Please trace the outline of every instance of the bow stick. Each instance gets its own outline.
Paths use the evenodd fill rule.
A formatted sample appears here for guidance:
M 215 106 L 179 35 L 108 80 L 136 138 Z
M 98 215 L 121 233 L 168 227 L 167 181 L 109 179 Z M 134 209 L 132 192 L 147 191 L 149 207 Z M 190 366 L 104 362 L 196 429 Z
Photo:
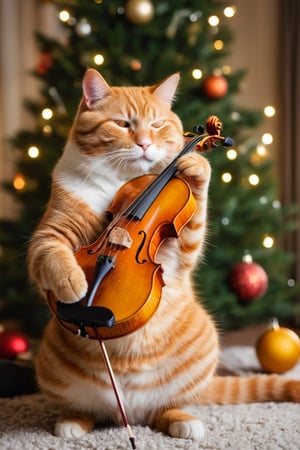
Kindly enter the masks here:
M 133 436 L 131 428 L 128 421 L 126 413 L 120 394 L 118 387 L 110 361 L 107 352 L 106 347 L 98 331 L 97 327 L 94 327 L 95 334 L 97 337 L 102 353 L 104 360 L 111 382 L 115 395 L 118 405 L 122 418 L 123 423 L 127 430 L 129 437 L 131 443 L 132 449 L 136 449 L 135 440 L 134 436 Z

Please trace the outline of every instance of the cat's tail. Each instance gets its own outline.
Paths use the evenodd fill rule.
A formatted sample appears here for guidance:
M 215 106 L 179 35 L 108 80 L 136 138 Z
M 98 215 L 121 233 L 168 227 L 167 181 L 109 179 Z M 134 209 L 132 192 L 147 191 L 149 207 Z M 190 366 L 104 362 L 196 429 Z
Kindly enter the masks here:
M 213 378 L 211 382 L 201 394 L 200 402 L 202 405 L 217 404 L 223 405 L 247 403 L 271 401 L 285 401 L 300 402 L 300 380 L 293 380 L 285 378 L 279 375 L 262 375 L 264 374 L 245 377 L 231 376 L 217 376 Z

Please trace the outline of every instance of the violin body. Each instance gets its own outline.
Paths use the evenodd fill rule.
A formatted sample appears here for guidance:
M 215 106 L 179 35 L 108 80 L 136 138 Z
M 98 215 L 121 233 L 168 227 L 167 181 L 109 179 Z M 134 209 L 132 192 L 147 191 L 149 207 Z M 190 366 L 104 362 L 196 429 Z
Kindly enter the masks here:
M 87 308 L 90 306 L 107 308 L 114 313 L 114 325 L 110 327 L 102 327 L 98 329 L 96 334 L 94 327 L 86 324 L 71 323 L 60 318 L 57 309 L 57 301 L 52 292 L 48 291 L 48 302 L 51 309 L 58 318 L 61 324 L 70 331 L 96 339 L 100 335 L 102 339 L 110 339 L 124 336 L 142 327 L 154 314 L 159 304 L 163 285 L 163 269 L 160 264 L 155 261 L 158 250 L 165 240 L 172 237 L 176 238 L 195 212 L 196 203 L 189 186 L 183 179 L 173 177 L 161 191 L 141 218 L 122 213 L 145 188 L 152 183 L 157 175 L 146 175 L 134 179 L 122 186 L 117 193 L 107 213 L 112 220 L 111 224 L 97 240 L 89 246 L 83 246 L 75 254 L 78 263 L 85 273 L 89 287 L 94 286 L 98 271 L 102 272 L 101 282 L 93 294 L 92 304 L 89 304 L 89 294 L 78 303 Z

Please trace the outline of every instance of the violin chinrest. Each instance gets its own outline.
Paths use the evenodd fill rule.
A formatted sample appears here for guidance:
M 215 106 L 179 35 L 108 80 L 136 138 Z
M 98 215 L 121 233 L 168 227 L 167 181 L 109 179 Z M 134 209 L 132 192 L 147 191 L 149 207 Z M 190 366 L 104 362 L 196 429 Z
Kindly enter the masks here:
M 68 304 L 58 301 L 57 304 L 57 315 L 58 319 L 66 322 L 74 324 L 79 326 L 96 327 L 113 327 L 115 320 L 113 312 L 109 309 L 105 307 L 97 306 L 84 306 L 80 303 L 76 303 Z

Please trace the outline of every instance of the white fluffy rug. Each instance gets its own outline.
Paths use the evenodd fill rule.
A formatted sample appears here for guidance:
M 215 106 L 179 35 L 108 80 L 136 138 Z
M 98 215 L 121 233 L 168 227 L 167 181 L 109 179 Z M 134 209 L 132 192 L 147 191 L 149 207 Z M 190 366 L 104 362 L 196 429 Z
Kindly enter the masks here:
M 186 409 L 197 415 L 203 420 L 207 433 L 201 442 L 172 438 L 146 427 L 133 426 L 132 429 L 136 439 L 137 450 L 156 450 L 171 449 L 194 450 L 198 449 L 213 450 L 300 450 L 300 404 L 268 402 L 270 403 L 232 406 L 192 407 Z M 98 429 L 77 440 L 71 440 L 54 437 L 52 433 L 55 420 L 59 410 L 49 403 L 39 394 L 35 394 L 11 399 L 0 399 L 0 450 L 126 450 L 131 448 L 129 442 L 126 430 L 122 428 L 114 428 Z M 222 364 L 223 368 L 243 375 L 260 371 L 253 348 L 249 347 L 229 347 L 222 352 Z M 284 376 L 300 379 L 300 362 L 294 369 Z

